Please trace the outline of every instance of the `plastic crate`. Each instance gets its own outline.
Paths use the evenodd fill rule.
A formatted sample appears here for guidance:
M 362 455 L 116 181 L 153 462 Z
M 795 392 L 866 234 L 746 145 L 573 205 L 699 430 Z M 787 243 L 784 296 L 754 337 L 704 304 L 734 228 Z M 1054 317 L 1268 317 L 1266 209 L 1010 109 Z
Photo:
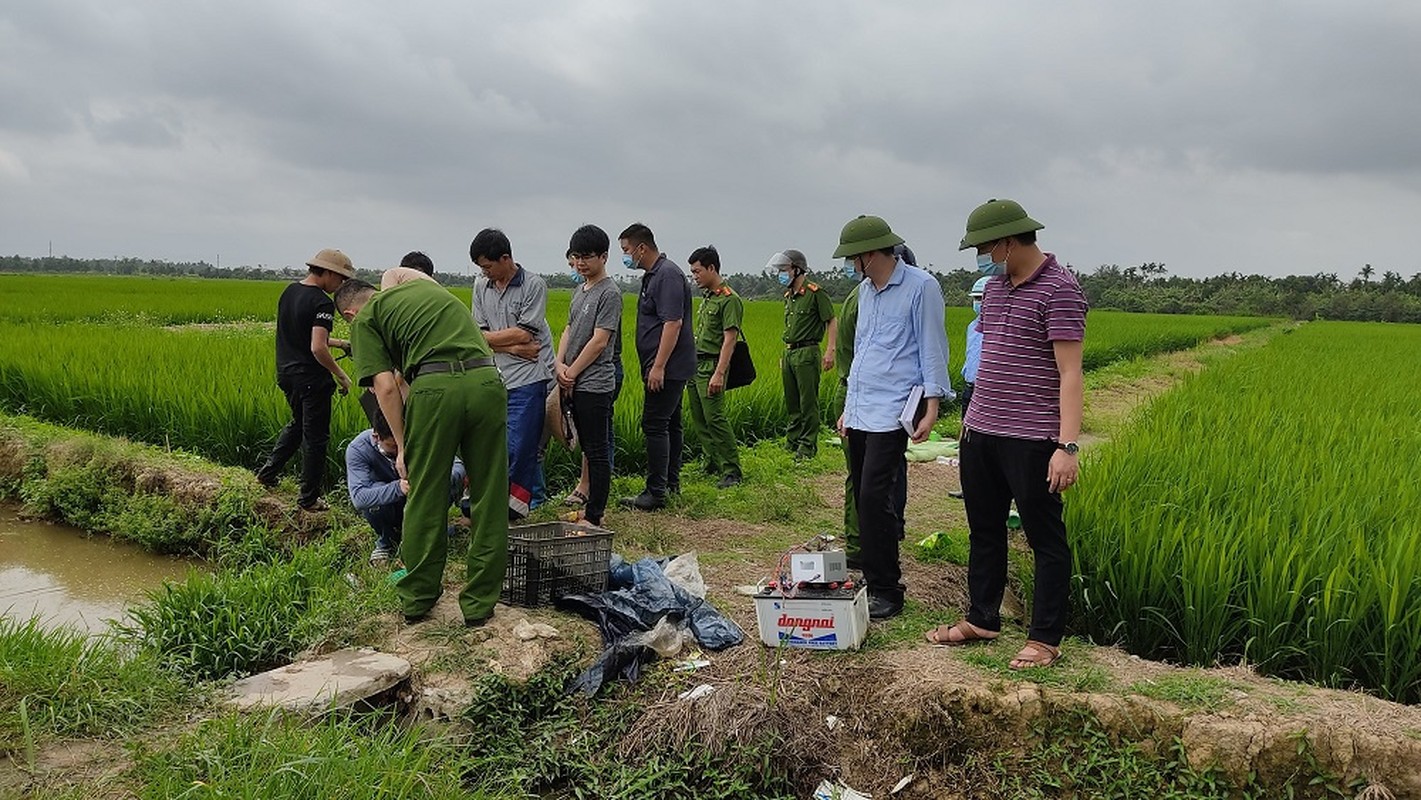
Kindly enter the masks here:
M 566 594 L 581 593 L 596 594 L 606 590 L 613 532 L 579 523 L 550 522 L 509 527 L 508 558 L 501 598 L 506 603 L 528 607 L 546 605 Z

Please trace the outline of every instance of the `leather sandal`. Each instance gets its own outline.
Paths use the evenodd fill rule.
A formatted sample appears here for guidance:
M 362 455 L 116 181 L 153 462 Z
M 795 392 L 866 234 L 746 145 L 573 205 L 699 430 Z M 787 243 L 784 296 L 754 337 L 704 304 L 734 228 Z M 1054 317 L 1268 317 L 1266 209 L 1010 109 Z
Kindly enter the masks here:
M 569 507 L 579 507 L 584 505 L 588 500 L 588 496 L 577 490 L 572 490 L 564 499 L 562 505 Z
M 1014 670 L 1049 667 L 1060 659 L 1061 653 L 1059 648 L 1036 640 L 1028 640 L 1023 648 L 1010 662 L 1009 667 Z
M 998 637 L 998 632 L 983 631 L 964 619 L 952 625 L 940 625 L 924 633 L 926 641 L 935 646 L 959 646 L 979 642 L 988 642 Z

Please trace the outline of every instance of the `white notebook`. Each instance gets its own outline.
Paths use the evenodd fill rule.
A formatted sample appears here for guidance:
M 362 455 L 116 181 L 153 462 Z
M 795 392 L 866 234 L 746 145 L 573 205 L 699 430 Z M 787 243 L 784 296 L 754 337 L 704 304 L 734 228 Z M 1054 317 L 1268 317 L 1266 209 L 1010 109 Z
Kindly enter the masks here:
M 903 408 L 900 413 L 899 418 L 900 426 L 911 436 L 915 431 L 919 423 L 926 412 L 926 405 L 924 397 L 924 385 L 914 385 L 911 390 Z

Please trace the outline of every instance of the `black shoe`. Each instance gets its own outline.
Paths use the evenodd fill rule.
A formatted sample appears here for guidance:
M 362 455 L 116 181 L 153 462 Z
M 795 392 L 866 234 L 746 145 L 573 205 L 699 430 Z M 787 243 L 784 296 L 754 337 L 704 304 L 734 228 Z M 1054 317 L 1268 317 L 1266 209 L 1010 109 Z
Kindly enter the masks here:
M 954 491 L 950 490 L 948 493 L 948 496 L 953 499 L 962 500 L 964 496 L 962 491 Z
M 279 479 L 275 477 L 264 475 L 260 473 L 255 474 L 256 479 L 260 485 L 267 489 L 275 489 L 279 483 Z
M 903 605 L 901 601 L 896 602 L 883 597 L 875 596 L 870 596 L 868 603 L 869 619 L 887 619 L 899 615 L 903 609 Z
M 618 502 L 621 507 L 633 510 L 652 511 L 664 508 L 666 499 L 644 492 L 634 497 L 623 498 Z
M 329 511 L 331 507 L 323 500 L 319 498 L 309 503 L 298 503 L 299 508 L 304 511 L 314 513 Z
M 723 476 L 717 484 L 717 489 L 723 490 L 738 485 L 742 482 L 742 475 L 736 471 Z
M 480 628 L 490 621 L 493 615 L 492 612 L 486 616 L 478 619 L 465 619 L 464 624 L 466 628 Z

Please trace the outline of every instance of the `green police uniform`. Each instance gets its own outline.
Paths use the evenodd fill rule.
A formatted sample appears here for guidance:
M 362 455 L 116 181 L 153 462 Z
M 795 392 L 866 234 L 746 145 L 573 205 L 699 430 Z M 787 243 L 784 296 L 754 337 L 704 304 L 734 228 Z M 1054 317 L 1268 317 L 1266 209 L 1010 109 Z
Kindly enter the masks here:
M 814 283 L 805 281 L 797 292 L 792 289 L 785 292 L 785 326 L 783 339 L 786 349 L 782 362 L 782 379 L 788 419 L 787 447 L 799 457 L 813 457 L 817 452 L 817 437 L 820 427 L 820 411 L 818 403 L 818 392 L 821 374 L 821 360 L 820 341 L 824 336 L 828 322 L 834 318 L 833 306 L 827 294 Z
M 716 290 L 703 292 L 704 298 L 696 312 L 694 332 L 698 370 L 688 389 L 691 414 L 691 431 L 703 450 L 707 471 L 715 475 L 740 477 L 741 471 L 735 438 L 725 414 L 724 404 L 726 393 L 709 394 L 709 383 L 717 365 L 726 330 L 741 330 L 743 322 L 743 304 L 741 299 L 729 286 L 723 285 Z
M 469 466 L 471 538 L 466 561 L 468 581 L 458 599 L 465 621 L 478 622 L 491 615 L 502 587 L 507 557 L 508 523 L 506 501 L 508 486 L 506 435 L 507 394 L 497 369 L 492 366 L 492 351 L 463 304 L 437 283 L 417 279 L 373 295 L 352 321 L 351 336 L 357 379 L 361 385 L 370 385 L 378 373 L 397 370 L 412 381 L 405 409 L 404 457 L 410 488 L 405 508 L 400 556 L 408 572 L 395 584 L 406 617 L 427 615 L 441 594 L 447 550 L 448 471 L 456 453 Z M 488 365 L 470 364 L 485 359 Z
M 842 415 L 846 398 L 848 377 L 852 365 L 858 309 L 859 286 L 857 284 L 845 299 L 840 312 L 835 352 L 836 368 L 840 381 L 836 398 L 836 418 Z M 844 508 L 845 553 L 848 559 L 859 561 L 858 524 L 855 495 L 849 473 L 846 468 L 845 483 Z M 849 456 L 847 442 L 843 448 L 847 468 Z

